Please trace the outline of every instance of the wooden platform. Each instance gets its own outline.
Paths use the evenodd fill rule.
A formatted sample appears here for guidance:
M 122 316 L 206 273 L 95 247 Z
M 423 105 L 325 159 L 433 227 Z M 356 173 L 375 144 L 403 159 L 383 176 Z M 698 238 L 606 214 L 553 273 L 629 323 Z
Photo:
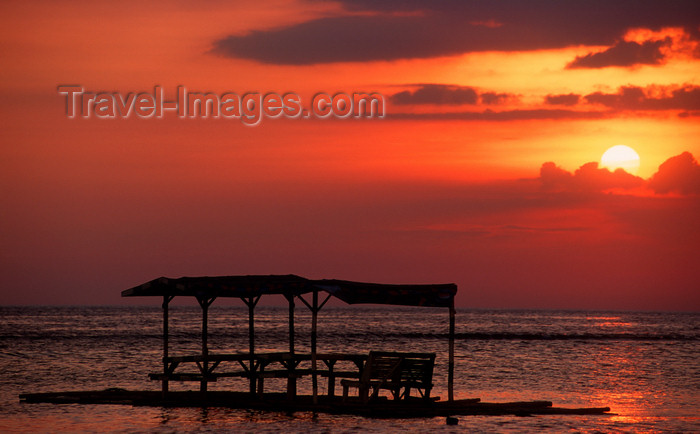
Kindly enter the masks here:
M 293 400 L 287 399 L 287 395 L 282 393 L 265 394 L 262 398 L 243 392 L 222 392 L 210 391 L 205 394 L 196 391 L 180 392 L 169 392 L 166 400 L 160 391 L 134 391 L 114 388 L 100 391 L 65 392 L 20 394 L 20 401 L 28 403 L 83 404 L 120 404 L 138 406 L 181 407 L 225 407 L 290 412 L 307 411 L 337 414 L 350 414 L 381 418 L 417 418 L 443 416 L 476 415 L 514 415 L 521 416 L 554 414 L 563 415 L 610 415 L 610 408 L 569 408 L 553 407 L 552 402 L 546 401 L 495 403 L 481 402 L 479 398 L 448 401 L 426 401 L 422 399 L 390 400 L 383 398 L 373 399 L 366 403 L 356 400 L 343 401 L 340 397 L 318 396 L 318 404 L 313 404 L 311 396 L 298 396 Z

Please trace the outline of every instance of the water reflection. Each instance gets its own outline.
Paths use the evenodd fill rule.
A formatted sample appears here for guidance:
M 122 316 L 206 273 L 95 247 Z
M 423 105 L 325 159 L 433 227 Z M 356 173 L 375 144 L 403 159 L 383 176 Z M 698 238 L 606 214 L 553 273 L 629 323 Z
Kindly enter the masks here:
M 457 316 L 456 369 L 456 397 L 498 401 L 542 399 L 564 406 L 610 406 L 617 416 L 606 417 L 498 418 L 460 418 L 460 429 L 497 432 L 508 430 L 533 433 L 545 425 L 557 431 L 605 432 L 618 431 L 700 431 L 697 407 L 700 397 L 700 316 L 692 314 L 614 313 L 518 311 L 459 311 Z M 445 429 L 443 420 L 378 421 L 346 416 L 277 413 L 224 409 L 151 408 L 116 406 L 47 405 L 19 405 L 16 395 L 28 391 L 93 390 L 111 387 L 156 390 L 159 385 L 149 381 L 147 375 L 160 367 L 160 308 L 0 308 L 0 412 L 0 432 L 31 431 L 223 432 L 337 431 L 432 431 Z M 422 310 L 419 317 L 404 310 L 323 308 L 319 322 L 319 348 L 361 353 L 373 349 L 402 349 L 437 353 L 434 394 L 446 397 L 446 317 L 443 310 Z M 210 343 L 215 351 L 230 352 L 247 348 L 247 314 L 245 309 L 211 307 Z M 287 349 L 286 309 L 261 308 L 256 327 L 260 348 L 270 351 Z M 200 311 L 196 308 L 173 308 L 173 354 L 199 350 Z M 309 351 L 310 330 L 308 313 L 298 309 L 298 351 Z M 218 389 L 246 390 L 246 381 L 213 384 Z M 310 393 L 311 382 L 299 381 L 300 393 Z M 193 384 L 172 384 L 173 390 L 191 389 Z M 284 383 L 269 383 L 270 390 L 284 388 Z

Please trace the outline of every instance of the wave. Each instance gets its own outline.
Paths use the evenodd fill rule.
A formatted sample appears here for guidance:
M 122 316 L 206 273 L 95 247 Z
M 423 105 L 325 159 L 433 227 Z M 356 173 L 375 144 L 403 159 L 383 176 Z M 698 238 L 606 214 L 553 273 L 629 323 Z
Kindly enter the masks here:
M 522 332 L 467 332 L 455 334 L 455 339 L 459 341 L 477 340 L 486 341 L 508 340 L 521 341 L 637 341 L 700 341 L 699 335 L 670 334 L 620 333 L 544 333 Z M 162 334 L 59 334 L 33 333 L 21 335 L 0 335 L 0 342 L 11 340 L 40 340 L 44 339 L 59 340 L 110 340 L 114 342 L 136 339 L 155 340 L 162 340 Z M 321 338 L 328 338 L 337 337 L 346 339 L 371 341 L 376 338 L 389 339 L 430 340 L 448 340 L 449 333 L 392 332 L 353 333 L 343 332 L 324 332 L 319 334 Z M 259 333 L 257 339 L 279 341 L 287 341 L 287 333 Z M 229 334 L 212 333 L 208 335 L 211 342 L 220 339 L 243 338 L 247 339 L 247 335 L 235 333 Z M 199 340 L 201 335 L 197 333 L 178 333 L 170 335 L 170 339 L 174 341 L 180 339 Z M 304 340 L 305 334 L 298 334 L 296 338 Z
M 548 340 L 582 340 L 586 341 L 595 340 L 625 340 L 648 341 L 696 341 L 700 340 L 700 336 L 692 336 L 680 334 L 662 334 L 608 333 L 544 333 L 522 332 L 469 332 L 465 333 L 455 333 L 455 340 Z M 428 334 L 418 333 L 410 333 L 406 334 L 396 334 L 403 337 L 412 338 L 424 338 L 447 339 L 450 335 L 446 333 Z
M 674 334 L 618 333 L 545 333 L 523 332 L 467 332 L 455 334 L 455 340 L 527 340 L 558 341 L 581 340 L 585 341 L 604 340 L 656 341 L 700 341 L 700 336 L 696 335 Z M 383 333 L 379 332 L 371 335 L 377 337 L 407 339 L 430 339 L 441 340 L 450 338 L 448 333 L 422 333 L 418 332 L 408 333 Z M 357 333 L 341 333 L 337 335 L 349 338 L 358 338 L 367 337 L 367 334 Z

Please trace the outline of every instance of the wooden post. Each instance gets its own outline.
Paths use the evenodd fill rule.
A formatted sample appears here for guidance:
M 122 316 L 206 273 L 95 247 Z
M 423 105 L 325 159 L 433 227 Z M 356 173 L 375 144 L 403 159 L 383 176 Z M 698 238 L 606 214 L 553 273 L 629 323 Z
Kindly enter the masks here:
M 168 391 L 169 385 L 168 380 L 166 376 L 168 372 L 168 364 L 167 357 L 168 359 L 169 322 L 169 303 L 173 297 L 165 295 L 163 297 L 162 310 L 163 308 L 163 372 L 164 376 L 162 380 L 162 393 L 164 398 Z
M 449 322 L 449 351 L 448 374 L 448 401 L 453 401 L 454 399 L 453 385 L 454 381 L 454 351 L 455 329 L 455 318 L 456 314 L 454 304 L 454 297 L 450 301 L 449 314 L 450 315 Z
M 294 320 L 295 322 L 294 314 L 295 304 L 293 295 L 285 295 L 289 303 L 289 352 L 294 356 L 295 348 L 295 327 Z
M 330 298 L 332 294 L 328 294 L 324 301 L 319 306 L 318 299 L 318 288 L 313 288 L 312 304 L 309 304 L 300 294 L 298 297 L 312 312 L 311 346 L 312 376 L 313 403 L 317 404 L 318 402 L 317 353 L 317 329 L 318 313 Z
M 288 398 L 292 399 L 296 396 L 297 384 L 297 380 L 294 372 L 296 367 L 295 363 L 296 363 L 294 355 L 295 351 L 295 341 L 294 318 L 294 310 L 295 308 L 294 295 L 290 294 L 285 294 L 289 304 L 289 350 L 292 359 L 290 363 L 291 368 L 290 370 L 290 374 L 287 381 L 287 390 Z
M 254 371 L 255 355 L 254 357 L 255 346 L 254 339 L 255 341 L 254 330 L 254 311 L 253 298 L 251 297 L 247 302 L 249 310 L 249 354 L 250 362 L 249 366 L 251 377 L 250 379 L 249 390 L 251 394 L 254 394 L 256 390 L 256 379 L 254 375 Z
M 255 373 L 256 369 L 255 364 L 255 344 L 254 321 L 254 310 L 256 305 L 260 298 L 260 295 L 256 298 L 251 296 L 247 299 L 243 298 L 241 299 L 245 302 L 249 309 L 249 372 L 250 376 L 249 391 L 253 396 L 256 392 L 256 377 Z
M 209 298 L 198 298 L 197 299 L 202 309 L 202 354 L 203 360 L 202 362 L 203 376 L 208 375 L 208 309 L 212 302 L 214 301 L 215 297 Z M 200 383 L 200 392 L 207 392 L 207 379 L 203 378 Z
M 313 401 L 314 405 L 318 403 L 318 390 L 317 367 L 317 320 L 319 308 L 318 307 L 318 289 L 314 288 L 313 292 L 312 311 L 312 319 L 311 342 L 312 371 L 312 381 Z

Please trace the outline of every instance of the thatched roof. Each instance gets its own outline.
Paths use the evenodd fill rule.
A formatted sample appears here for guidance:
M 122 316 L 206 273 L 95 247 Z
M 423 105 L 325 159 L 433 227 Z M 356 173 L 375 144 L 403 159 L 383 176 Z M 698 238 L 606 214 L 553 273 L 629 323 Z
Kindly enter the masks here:
M 214 276 L 173 278 L 161 277 L 121 292 L 123 297 L 144 296 L 189 296 L 202 298 L 221 297 L 247 298 L 270 294 L 297 295 L 308 293 L 317 290 L 322 290 L 350 304 L 378 304 L 449 307 L 457 291 L 456 284 L 434 284 L 412 285 L 365 283 L 340 280 L 312 280 L 294 275 L 246 275 L 242 276 Z

